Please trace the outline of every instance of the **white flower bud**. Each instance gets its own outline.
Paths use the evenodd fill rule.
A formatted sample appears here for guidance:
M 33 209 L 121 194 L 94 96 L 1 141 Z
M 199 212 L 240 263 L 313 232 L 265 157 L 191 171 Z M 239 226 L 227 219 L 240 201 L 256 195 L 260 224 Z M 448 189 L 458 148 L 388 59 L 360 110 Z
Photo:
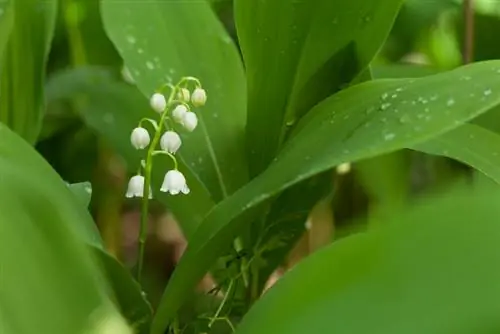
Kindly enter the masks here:
M 183 174 L 177 170 L 169 170 L 166 174 L 162 185 L 160 191 L 169 193 L 172 195 L 176 195 L 180 193 L 187 194 L 191 191 L 186 184 L 186 180 Z
M 144 186 L 145 180 L 143 176 L 141 175 L 135 175 L 129 180 L 127 191 L 125 196 L 128 198 L 137 197 L 143 197 L 144 191 Z M 148 196 L 151 200 L 152 196 L 152 190 L 150 186 L 149 192 L 149 196 Z
M 193 92 L 191 96 L 191 100 L 192 104 L 196 107 L 199 107 L 205 105 L 207 98 L 206 92 L 204 89 L 200 88 L 196 88 Z
M 181 105 L 181 104 L 175 107 L 172 113 L 173 119 L 177 122 L 181 124 L 185 115 L 188 111 L 187 107 L 185 105 Z
M 179 92 L 178 93 L 178 99 L 183 102 L 188 103 L 190 100 L 190 91 L 186 88 L 181 88 Z
M 182 125 L 190 132 L 192 132 L 196 127 L 198 123 L 198 119 L 196 114 L 193 112 L 187 112 L 184 116 L 182 121 Z
M 181 145 L 182 144 L 180 136 L 177 133 L 173 131 L 166 131 L 162 136 L 160 140 L 160 145 L 163 150 L 168 152 L 174 154 L 177 152 Z
M 150 137 L 148 132 L 145 128 L 139 127 L 137 127 L 132 131 L 131 136 L 131 145 L 137 149 L 143 149 L 147 147 L 149 145 L 150 141 Z
M 160 93 L 154 93 L 150 99 L 150 105 L 152 108 L 154 110 L 159 113 L 162 113 L 165 109 L 167 104 L 164 95 Z

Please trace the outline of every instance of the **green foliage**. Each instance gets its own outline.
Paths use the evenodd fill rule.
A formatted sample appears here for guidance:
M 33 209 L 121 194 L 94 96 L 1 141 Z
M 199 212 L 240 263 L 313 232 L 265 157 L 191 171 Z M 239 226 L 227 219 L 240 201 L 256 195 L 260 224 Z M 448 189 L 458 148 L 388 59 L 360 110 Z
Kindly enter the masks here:
M 216 18 L 209 5 L 202 1 L 194 5 L 184 1 L 159 1 L 130 3 L 126 4 L 110 0 L 102 2 L 103 19 L 106 30 L 119 51 L 139 88 L 147 99 L 164 84 L 177 82 L 182 77 L 188 75 L 199 78 L 210 95 L 206 106 L 200 113 L 201 130 L 185 136 L 185 146 L 190 148 L 180 153 L 183 161 L 191 167 L 215 201 L 219 201 L 239 188 L 247 180 L 243 148 L 245 120 L 245 100 L 242 65 L 233 42 Z M 122 24 L 127 21 L 125 29 Z
M 74 198 L 64 183 L 39 155 L 18 136 L 2 125 L 0 131 L 3 139 L 0 144 L 2 185 L 0 189 L 0 224 L 1 228 L 0 259 L 2 266 L 2 276 L 0 313 L 5 333 L 78 333 L 86 330 L 93 334 L 97 325 L 108 317 L 112 320 L 121 322 L 120 317 L 108 298 L 106 292 L 107 286 L 87 249 L 85 248 L 80 235 L 92 235 L 84 229 L 93 226 L 90 217 Z M 98 243 L 93 237 L 87 242 Z
M 291 138 L 268 169 L 210 212 L 191 239 L 187 249 L 167 287 L 152 328 L 153 333 L 160 333 L 184 301 L 186 293 L 191 290 L 217 257 L 221 255 L 231 241 L 265 201 L 287 188 L 318 173 L 345 162 L 353 162 L 414 145 L 427 140 L 459 125 L 500 103 L 500 94 L 490 89 L 499 79 L 500 62 L 492 61 L 466 66 L 454 71 L 418 79 L 383 80 L 364 83 L 342 91 L 313 108 L 297 127 Z M 471 88 L 470 77 L 481 77 L 481 81 Z M 468 93 L 475 94 L 472 98 Z
M 43 114 L 44 102 L 43 84 L 45 77 L 45 68 L 50 48 L 55 24 L 57 9 L 57 0 L 41 1 L 32 0 L 24 1 L 3 1 L 0 7 L 0 27 L 2 31 L 0 35 L 0 90 L 2 94 L 0 101 L 0 120 L 22 136 L 31 143 L 35 142 L 39 133 Z
M 311 107 L 348 84 L 367 67 L 387 35 L 399 8 L 402 0 L 368 1 L 361 0 L 347 1 L 317 1 L 313 6 L 309 2 L 280 0 L 257 3 L 251 0 L 235 0 L 236 23 L 247 73 L 248 91 L 248 108 L 247 141 L 250 170 L 253 176 L 263 171 L 275 156 L 290 126 L 294 125 Z
M 500 50 L 489 38 L 500 25 L 497 11 L 483 4 L 476 8 L 475 63 L 459 66 L 466 33 L 471 27 L 456 1 L 349 0 L 341 1 L 170 0 L 127 2 L 112 0 L 0 1 L 0 216 L 0 327 L 8 334 L 55 333 L 185 334 L 260 333 L 489 333 L 498 328 L 499 271 L 495 269 L 500 232 L 496 225 L 500 177 L 500 59 Z M 145 150 L 132 146 L 131 130 L 142 125 L 159 140 L 163 127 L 148 100 L 155 93 L 167 94 L 168 86 L 186 77 L 209 94 L 206 106 L 183 100 L 194 109 L 200 123 L 193 133 L 165 116 L 180 101 L 168 106 L 160 119 L 181 135 L 182 147 L 178 152 L 155 151 L 160 145 L 153 139 Z M 288 263 L 288 256 L 299 240 L 311 241 L 318 232 L 310 222 L 320 204 L 329 216 L 326 223 L 333 234 L 319 236 L 332 244 L 303 261 L 262 296 L 271 273 Z M 167 171 L 177 167 L 186 179 L 190 194 L 169 195 L 159 190 Z M 128 181 L 139 172 L 152 188 L 153 198 L 124 199 Z M 213 290 L 202 297 L 196 288 L 207 272 L 215 279 Z M 176 234 L 172 221 L 180 226 L 186 240 Z M 185 241 L 188 247 L 172 268 Z M 139 247 L 129 241 L 139 235 Z
M 432 198 L 419 203 L 413 210 L 398 214 L 398 219 L 385 221 L 385 227 L 344 239 L 313 255 L 301 263 L 260 300 L 242 321 L 236 333 L 322 333 L 326 331 L 340 333 L 491 333 L 500 326 L 496 314 L 500 306 L 497 296 L 500 291 L 500 272 L 495 264 L 500 260 L 498 253 L 494 251 L 500 240 L 500 230 L 496 218 L 500 213 L 497 203 L 500 199 L 497 191 L 472 192 L 455 190 L 443 198 Z

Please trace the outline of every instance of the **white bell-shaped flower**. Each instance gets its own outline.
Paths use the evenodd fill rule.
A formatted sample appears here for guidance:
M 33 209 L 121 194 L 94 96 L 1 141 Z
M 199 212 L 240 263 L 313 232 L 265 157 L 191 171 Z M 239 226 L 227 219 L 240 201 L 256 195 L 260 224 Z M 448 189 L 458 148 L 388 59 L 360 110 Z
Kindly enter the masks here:
M 160 191 L 169 193 L 172 195 L 176 195 L 180 193 L 187 194 L 191 191 L 186 184 L 186 180 L 183 174 L 177 170 L 171 170 L 166 173 L 162 186 L 161 185 Z
M 152 108 L 154 110 L 159 113 L 161 113 L 165 110 L 167 103 L 164 95 L 160 93 L 156 93 L 152 95 L 150 99 L 150 105 Z
M 131 145 L 137 149 L 143 149 L 147 147 L 149 145 L 150 141 L 150 136 L 148 132 L 145 128 L 139 127 L 137 127 L 132 131 L 131 136 Z
M 192 104 L 196 107 L 200 107 L 205 105 L 207 99 L 207 95 L 205 90 L 201 88 L 196 88 L 193 92 L 191 96 L 191 100 Z
M 181 146 L 182 142 L 180 137 L 176 132 L 172 131 L 166 131 L 162 136 L 160 140 L 160 145 L 162 149 L 163 150 L 170 153 L 175 154 Z
M 177 96 L 180 101 L 187 103 L 189 103 L 191 94 L 190 95 L 190 91 L 186 88 L 181 88 L 178 93 L 178 96 Z
M 198 123 L 198 119 L 196 113 L 192 112 L 187 112 L 184 116 L 182 122 L 182 124 L 186 130 L 190 131 L 191 132 L 195 129 Z
M 181 124 L 185 115 L 188 111 L 187 107 L 185 105 L 179 104 L 181 105 L 177 105 L 172 112 L 173 119 L 177 122 Z
M 127 191 L 125 195 L 127 198 L 138 197 L 143 197 L 144 191 L 144 186 L 145 180 L 143 176 L 141 175 L 134 175 L 129 181 Z M 151 200 L 152 196 L 152 190 L 150 186 L 149 192 L 149 196 L 148 196 Z

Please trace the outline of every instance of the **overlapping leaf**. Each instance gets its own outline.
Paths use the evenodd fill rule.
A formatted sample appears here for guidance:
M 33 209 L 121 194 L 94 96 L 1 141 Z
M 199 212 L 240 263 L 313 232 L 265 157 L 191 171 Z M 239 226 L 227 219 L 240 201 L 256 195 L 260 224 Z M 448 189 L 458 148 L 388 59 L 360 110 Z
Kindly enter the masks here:
M 228 245 L 241 228 L 240 224 L 246 215 L 251 215 L 254 209 L 279 192 L 299 182 L 339 164 L 364 159 L 418 144 L 451 130 L 500 103 L 500 90 L 494 90 L 500 82 L 500 61 L 489 61 L 463 67 L 454 71 L 418 79 L 386 80 L 368 82 L 345 90 L 331 97 L 313 109 L 297 128 L 296 132 L 270 167 L 262 174 L 211 211 L 191 239 L 189 246 L 174 273 L 167 287 L 157 314 L 152 325 L 152 334 L 160 334 L 184 301 L 186 292 L 190 291 L 215 260 Z

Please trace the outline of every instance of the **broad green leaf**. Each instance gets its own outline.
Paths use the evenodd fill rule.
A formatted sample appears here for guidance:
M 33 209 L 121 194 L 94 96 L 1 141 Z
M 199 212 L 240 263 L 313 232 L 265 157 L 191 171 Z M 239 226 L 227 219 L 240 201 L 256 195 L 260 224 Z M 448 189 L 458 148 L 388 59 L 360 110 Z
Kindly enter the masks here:
M 152 309 L 142 292 L 141 287 L 133 278 L 129 271 L 122 266 L 117 260 L 103 250 L 93 248 L 95 255 L 100 262 L 101 268 L 109 282 L 113 293 L 114 300 L 122 315 L 126 318 L 136 334 L 148 334 L 150 324 L 152 317 Z
M 500 270 L 497 265 L 500 260 L 500 253 L 493 251 L 500 241 L 500 228 L 497 218 L 500 213 L 498 192 L 472 192 L 452 193 L 442 198 L 435 198 L 422 202 L 412 211 L 399 214 L 397 219 L 379 229 L 344 239 L 309 257 L 282 278 L 250 311 L 244 318 L 236 334 L 259 333 L 339 333 L 410 334 L 493 333 L 500 325 L 497 315 L 500 310 Z
M 370 0 L 333 1 L 329 0 L 305 1 L 275 0 L 271 1 L 235 0 L 236 25 L 247 72 L 248 94 L 248 108 L 247 141 L 251 176 L 257 175 L 266 168 L 276 154 L 289 126 L 293 125 L 300 117 L 316 104 L 350 82 L 367 67 L 388 34 L 402 1 L 398 0 Z
M 184 301 L 186 293 L 190 291 L 242 228 L 246 217 L 253 214 L 268 200 L 282 191 L 298 183 L 344 162 L 353 162 L 415 145 L 451 130 L 500 103 L 500 90 L 493 89 L 500 83 L 500 61 L 489 61 L 463 67 L 453 71 L 419 79 L 387 80 L 372 81 L 348 88 L 326 100 L 311 110 L 273 163 L 266 171 L 211 210 L 190 240 L 188 247 L 171 277 L 152 325 L 152 334 L 161 334 Z
M 117 260 L 100 247 L 93 245 L 89 247 L 101 265 L 101 269 L 104 273 L 110 285 L 112 292 L 111 294 L 122 315 L 126 318 L 131 326 L 135 329 L 136 333 L 144 334 L 148 333 L 150 324 L 152 317 L 152 311 L 151 307 L 143 295 L 139 284 L 135 281 L 130 272 L 123 267 Z M 82 183 L 68 184 L 69 188 L 73 193 L 86 208 L 90 204 L 92 190 L 90 182 L 80 182 Z M 92 229 L 95 224 L 91 221 L 88 222 L 92 224 Z M 96 231 L 98 237 L 98 231 Z
M 0 99 L 0 120 L 32 144 L 36 141 L 40 130 L 44 103 L 43 87 L 45 76 L 45 67 L 54 30 L 57 10 L 57 4 L 56 0 L 41 1 L 33 0 L 25 1 L 11 1 L 10 6 L 5 13 L 7 21 L 12 19 L 10 34 L 2 33 L 0 37 L 0 51 L 2 51 L 0 69 L 0 91 L 2 91 L 2 99 Z M 0 28 L 6 23 L 2 19 Z M 5 47 L 1 46 L 5 42 Z M 4 40 L 8 37 L 8 41 Z
M 110 326 L 110 320 L 123 330 L 122 333 L 130 333 L 121 317 L 107 296 L 107 285 L 92 256 L 79 237 L 79 226 L 87 226 L 91 221 L 90 214 L 76 201 L 68 188 L 46 161 L 20 137 L 14 133 L 4 125 L 0 125 L 0 174 L 2 178 L 0 189 L 0 261 L 2 268 L 0 295 L 0 317 L 2 321 L 2 327 L 10 333 L 22 334 L 43 333 L 63 334 L 72 333 L 101 333 L 97 327 L 102 326 Z
M 175 83 L 184 76 L 194 76 L 200 79 L 208 95 L 207 105 L 198 111 L 200 125 L 194 132 L 184 135 L 185 146 L 180 150 L 184 160 L 197 174 L 216 202 L 232 193 L 246 182 L 247 178 L 243 147 L 245 120 L 246 122 L 244 76 L 241 62 L 234 44 L 213 12 L 208 2 L 204 1 L 188 2 L 180 0 L 171 0 L 140 2 L 125 2 L 106 0 L 102 2 L 103 21 L 108 34 L 120 53 L 142 93 L 148 98 L 162 85 L 167 82 Z M 143 111 L 141 116 L 145 116 L 147 112 Z
M 13 12 L 11 4 L 11 0 L 7 0 L 0 2 L 0 64 L 3 60 L 4 52 L 9 40 L 13 25 Z
M 149 110 L 148 102 L 135 88 L 123 83 L 114 81 L 107 71 L 99 67 L 85 67 L 79 69 L 62 72 L 52 76 L 47 85 L 47 100 L 52 101 L 58 99 L 70 99 L 83 96 L 87 102 L 79 107 L 79 113 L 88 126 L 109 142 L 125 160 L 128 169 L 131 173 L 135 173 L 143 156 L 143 152 L 135 150 L 130 143 L 130 132 L 135 128 L 142 117 L 155 117 L 154 113 Z M 192 192 L 186 196 L 168 196 L 158 191 L 167 170 L 172 167 L 171 162 L 160 157 L 155 161 L 153 172 L 153 191 L 155 198 L 168 205 L 169 209 L 173 212 L 187 237 L 192 234 L 205 215 L 214 205 L 212 198 L 182 157 L 182 153 L 179 150 L 179 168 L 185 175 Z M 183 143 L 183 148 L 188 151 L 192 148 L 195 143 Z
M 92 191 L 92 187 L 90 182 L 82 182 L 80 183 L 68 184 L 68 186 L 73 193 L 84 206 L 87 207 L 89 206 L 91 199 Z
M 462 126 L 430 140 L 411 147 L 413 149 L 430 154 L 448 157 L 462 162 L 476 169 L 500 184 L 500 135 L 474 124 L 464 124 Z

